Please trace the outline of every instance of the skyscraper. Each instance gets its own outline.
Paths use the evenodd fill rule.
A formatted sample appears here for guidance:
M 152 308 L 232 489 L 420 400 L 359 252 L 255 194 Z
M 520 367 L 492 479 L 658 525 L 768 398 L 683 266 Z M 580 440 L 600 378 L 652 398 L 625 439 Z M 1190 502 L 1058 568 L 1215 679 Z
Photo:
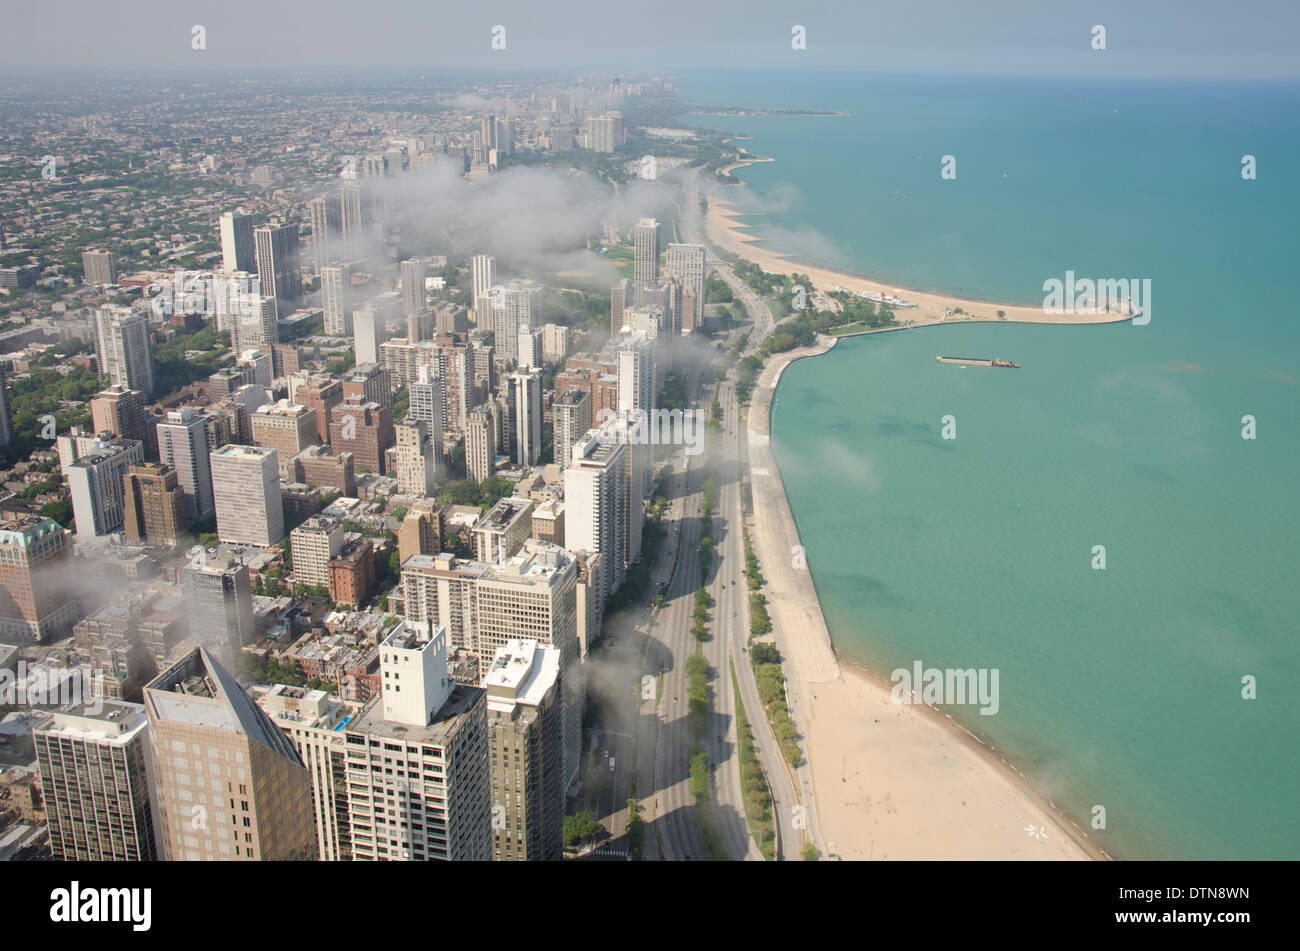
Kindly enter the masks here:
M 493 859 L 497 861 L 559 861 L 562 856 L 562 824 L 565 807 L 565 778 L 563 774 L 563 722 L 560 683 L 561 659 L 559 649 L 541 646 L 536 640 L 511 639 L 498 650 L 482 682 L 487 695 L 487 729 L 491 768 L 494 840 Z
M 486 405 L 478 405 L 468 415 L 468 420 L 465 426 L 465 463 L 468 478 L 475 482 L 484 482 L 494 474 L 497 440 L 496 427 Z
M 592 402 L 589 393 L 577 387 L 569 387 L 552 405 L 554 437 L 553 444 L 553 456 L 556 463 L 562 466 L 567 466 L 571 460 L 573 448 L 593 425 Z
M 396 440 L 396 472 L 398 493 L 418 497 L 428 497 L 433 495 L 437 485 L 445 480 L 440 443 L 436 444 L 431 437 L 428 424 L 408 417 L 406 421 L 395 426 Z
M 566 513 L 565 538 L 568 549 L 597 553 L 603 558 L 603 601 L 622 585 L 627 565 L 626 538 L 630 501 L 629 476 L 626 467 L 626 446 L 613 434 L 612 419 L 601 430 L 589 430 L 576 446 L 564 474 Z
M 83 616 L 68 560 L 69 549 L 66 530 L 55 520 L 33 515 L 0 522 L 0 634 L 6 642 L 22 644 L 44 642 L 68 632 L 76 621 Z
M 472 257 L 472 303 L 475 322 L 483 329 L 490 330 L 490 313 L 489 289 L 495 285 L 495 258 L 489 255 L 479 254 Z
M 82 253 L 82 262 L 84 278 L 84 283 L 88 285 L 111 285 L 117 282 L 117 271 L 115 258 L 112 252 L 101 250 L 87 250 Z
M 319 196 L 309 201 L 309 211 L 312 230 L 312 251 L 318 275 L 332 256 L 336 256 L 341 243 L 342 233 L 342 202 L 338 196 Z
M 659 273 L 660 231 L 660 223 L 654 218 L 641 218 L 634 229 L 634 281 L 637 286 L 657 281 Z
M 641 335 L 629 334 L 619 339 L 614 348 L 618 362 L 618 410 L 622 413 L 634 410 L 643 410 L 650 414 L 656 408 L 656 366 L 654 342 Z
M 191 523 L 207 518 L 214 510 L 212 473 L 210 459 L 211 446 L 207 416 L 196 413 L 191 407 L 168 411 L 165 422 L 158 423 L 156 429 L 160 461 L 174 469 L 184 494 L 188 518 Z
M 666 274 L 681 281 L 683 301 L 677 321 L 680 332 L 689 332 L 699 325 L 705 301 L 705 279 L 707 271 L 707 261 L 705 249 L 702 245 L 671 243 L 666 248 L 664 268 Z
M 356 310 L 353 315 L 354 341 L 354 350 L 357 364 L 379 364 L 379 347 L 384 343 L 386 336 L 383 318 L 372 309 Z
M 31 733 L 41 780 L 51 851 L 55 861 L 153 861 L 156 857 L 155 831 L 146 766 L 148 722 L 143 705 L 112 700 L 96 706 L 85 704 L 64 708 L 40 722 Z
M 96 310 L 97 345 L 101 372 L 109 377 L 112 384 L 141 391 L 147 396 L 152 396 L 154 388 L 154 372 L 151 335 L 147 314 L 133 311 L 129 308 L 112 305 L 107 305 Z
M 275 298 L 278 315 L 286 315 L 295 310 L 302 293 L 298 228 L 296 224 L 276 226 L 264 226 L 253 230 L 256 253 L 256 268 L 259 278 L 261 295 Z
M 425 284 L 427 265 L 422 259 L 410 259 L 400 263 L 400 274 L 402 293 L 403 313 L 409 317 L 424 314 L 427 310 Z
M 346 258 L 350 260 L 359 259 L 365 251 L 369 240 L 368 231 L 371 219 L 371 208 L 360 181 L 353 179 L 340 182 L 340 191 L 342 234 Z
M 148 716 L 160 859 L 197 860 L 272 861 L 298 859 L 315 854 L 310 777 L 293 744 L 247 696 L 233 677 L 206 648 L 196 648 L 144 688 L 144 705 Z
M 278 315 L 278 305 L 275 297 L 250 297 L 238 311 L 231 326 L 232 348 L 237 355 L 253 350 L 258 350 L 268 355 L 272 354 L 272 346 L 279 342 Z
M 224 270 L 231 271 L 253 272 L 257 271 L 252 216 L 233 212 L 222 213 L 220 220 L 220 235 Z
M 321 279 L 323 310 L 323 328 L 325 334 L 335 336 L 350 336 L 353 331 L 353 309 L 351 283 L 353 265 L 349 264 L 328 265 L 321 267 Z
M 357 860 L 414 861 L 487 861 L 492 853 L 492 832 L 484 689 L 455 683 L 447 667 L 448 635 L 444 628 L 414 625 L 404 620 L 379 644 L 383 692 L 346 726 L 349 809 L 352 819 L 352 851 Z
M 245 565 L 228 557 L 204 554 L 193 559 L 185 570 L 185 588 L 191 635 L 220 658 L 229 661 L 245 645 L 252 642 L 256 636 L 249 571 Z
M 531 466 L 537 464 L 541 454 L 543 406 L 542 408 L 541 370 L 536 369 L 525 372 L 514 372 L 510 378 L 510 392 L 513 428 L 512 439 L 512 459 L 522 465 Z
M 184 491 L 180 485 L 176 471 L 167 465 L 158 463 L 144 463 L 131 465 L 124 477 L 124 531 L 128 541 L 175 546 L 179 543 L 189 522 Z
M 68 481 L 79 538 L 98 537 L 122 531 L 124 522 L 124 478 L 132 465 L 144 462 L 143 445 L 139 440 L 118 439 L 102 442 L 94 449 L 78 458 L 69 468 Z
M 96 394 L 90 401 L 93 429 L 97 433 L 109 432 L 118 437 L 140 440 L 143 444 L 146 459 L 155 458 L 157 454 L 156 423 L 146 409 L 143 393 L 117 386 L 111 386 Z
M 284 535 L 283 509 L 279 486 L 278 455 L 274 449 L 231 444 L 222 447 L 210 454 L 214 501 L 218 536 L 224 542 L 255 545 L 267 547 L 280 541 Z
M 286 481 L 294 481 L 294 457 L 308 446 L 320 443 L 317 428 L 316 412 L 313 408 L 291 404 L 287 399 L 272 403 L 263 404 L 250 417 L 253 441 L 256 445 L 277 450 L 281 477 Z
M 513 280 L 504 284 L 494 285 L 489 291 L 492 315 L 492 330 L 497 351 L 503 360 L 516 360 L 518 352 L 518 337 L 520 329 L 541 326 L 543 289 L 536 282 L 525 280 Z

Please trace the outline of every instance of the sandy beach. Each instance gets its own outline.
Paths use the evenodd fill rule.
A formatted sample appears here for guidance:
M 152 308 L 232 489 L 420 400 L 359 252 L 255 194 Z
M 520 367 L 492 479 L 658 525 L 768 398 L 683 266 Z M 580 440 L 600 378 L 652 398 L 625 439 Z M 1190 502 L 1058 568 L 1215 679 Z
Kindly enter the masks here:
M 1040 307 L 971 300 L 910 289 L 897 285 L 872 280 L 807 264 L 763 246 L 762 240 L 747 230 L 744 215 L 734 209 L 725 196 L 726 190 L 742 186 L 722 186 L 722 194 L 709 194 L 706 224 L 708 237 L 716 246 L 749 259 L 765 270 L 787 274 L 794 272 L 808 275 L 816 289 L 822 291 L 840 290 L 897 296 L 914 303 L 917 307 L 895 310 L 895 316 L 902 324 L 965 321 L 1004 321 L 1078 325 L 1119 322 L 1129 319 L 1128 315 L 1112 313 L 1090 314 L 1048 314 Z M 760 157 L 751 157 L 721 170 L 723 174 L 748 165 L 772 160 Z M 963 313 L 952 313 L 959 308 Z
M 837 342 L 824 336 L 816 346 L 773 356 L 757 380 L 747 417 L 749 458 L 754 507 L 750 535 L 764 575 L 776 642 L 784 657 L 793 717 L 802 735 L 808 762 L 799 769 L 796 785 L 804 799 L 813 798 L 810 829 L 824 852 L 849 860 L 963 859 L 968 860 L 1077 860 L 1106 858 L 1097 847 L 996 754 L 931 706 L 894 704 L 889 682 L 837 661 L 810 572 L 791 557 L 800 541 L 769 443 L 769 409 L 780 374 L 794 360 L 823 353 Z

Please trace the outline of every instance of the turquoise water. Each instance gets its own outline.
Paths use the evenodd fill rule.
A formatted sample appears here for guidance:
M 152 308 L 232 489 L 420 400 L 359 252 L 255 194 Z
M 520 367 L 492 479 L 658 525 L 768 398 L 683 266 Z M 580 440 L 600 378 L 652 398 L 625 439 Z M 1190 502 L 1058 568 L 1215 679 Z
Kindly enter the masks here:
M 1300 332 L 1291 282 L 1300 191 L 1300 88 L 1284 87 L 867 78 L 829 74 L 756 80 L 722 75 L 691 77 L 680 84 L 697 102 L 850 111 L 851 118 L 692 118 L 690 122 L 750 135 L 749 149 L 778 161 L 741 170 L 751 207 L 771 213 L 760 229 L 775 247 L 897 284 L 1019 303 L 1042 303 L 1042 281 L 1065 274 L 1152 279 L 1151 324 L 1081 328 L 998 324 L 933 328 L 844 340 L 830 353 L 787 369 L 773 411 L 774 446 L 831 632 L 840 655 L 883 674 L 919 658 L 929 667 L 998 667 L 1002 708 L 994 717 L 953 709 L 1085 828 L 1094 804 L 1106 807 L 1107 829 L 1089 832 L 1114 856 L 1135 858 L 1300 858 L 1300 827 L 1292 819 L 1300 779 L 1294 687 L 1300 680 L 1300 508 L 1294 494 L 1300 462 Z M 935 362 L 937 353 L 1015 359 L 1020 370 L 963 369 Z M 1260 179 L 1240 179 L 1244 153 L 1257 155 Z M 938 176 L 943 154 L 957 156 L 957 182 Z M 1241 699 L 1245 676 L 1258 679 L 1258 699 Z M 1246 414 L 1256 418 L 1258 439 L 1241 438 Z M 956 440 L 939 436 L 945 415 L 955 417 Z M 1095 545 L 1106 546 L 1106 570 L 1092 568 Z

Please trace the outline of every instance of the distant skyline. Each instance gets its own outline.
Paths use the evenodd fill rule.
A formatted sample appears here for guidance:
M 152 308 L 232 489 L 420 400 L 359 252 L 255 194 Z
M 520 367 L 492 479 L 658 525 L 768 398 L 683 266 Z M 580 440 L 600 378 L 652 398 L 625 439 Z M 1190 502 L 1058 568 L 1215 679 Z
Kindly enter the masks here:
M 721 68 L 790 69 L 862 69 L 894 72 L 1111 77 L 1300 78 L 1300 4 L 1292 0 L 1171 0 L 1078 2 L 1015 0 L 914 0 L 867 6 L 855 2 L 793 3 L 764 0 L 714 5 L 681 0 L 656 3 L 578 2 L 541 3 L 513 0 L 487 5 L 388 0 L 362 7 L 333 0 L 178 5 L 164 0 L 130 0 L 109 4 L 87 0 L 51 0 L 6 11 L 7 28 L 0 40 L 0 68 L 7 72 L 87 68 L 164 69 L 200 65 L 206 70 L 275 69 L 344 72 L 375 67 L 429 69 L 538 69 L 627 72 Z M 806 50 L 791 49 L 791 29 L 797 24 L 806 28 Z M 1107 50 L 1092 49 L 1092 28 L 1105 26 Z M 205 27 L 206 50 L 191 48 L 193 26 Z M 492 49 L 493 27 L 505 26 L 505 50 Z

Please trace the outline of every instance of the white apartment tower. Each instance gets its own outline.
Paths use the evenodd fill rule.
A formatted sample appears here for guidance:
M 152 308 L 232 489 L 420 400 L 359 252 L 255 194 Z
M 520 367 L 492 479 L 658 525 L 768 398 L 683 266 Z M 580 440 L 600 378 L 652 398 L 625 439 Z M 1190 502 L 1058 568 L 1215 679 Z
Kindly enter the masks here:
M 278 457 L 276 450 L 262 447 L 229 444 L 211 453 L 210 457 L 218 536 L 222 542 L 268 547 L 280 541 L 284 535 L 283 509 L 279 486 Z
M 96 310 L 97 345 L 101 373 L 108 376 L 112 384 L 138 390 L 150 397 L 154 392 L 154 372 L 151 337 L 148 316 L 125 307 L 109 305 Z

